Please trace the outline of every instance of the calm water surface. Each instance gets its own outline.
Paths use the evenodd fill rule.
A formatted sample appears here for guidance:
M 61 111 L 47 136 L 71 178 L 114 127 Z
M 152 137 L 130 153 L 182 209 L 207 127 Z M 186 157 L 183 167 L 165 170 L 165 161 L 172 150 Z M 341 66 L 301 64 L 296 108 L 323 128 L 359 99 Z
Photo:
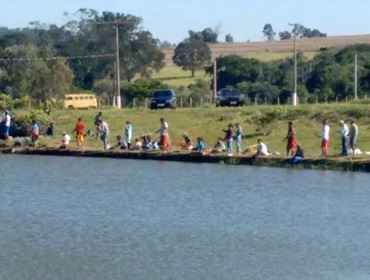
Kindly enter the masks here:
M 102 159 L 0 155 L 0 279 L 241 279 L 370 279 L 370 175 L 334 172 L 304 171 L 236 166 Z

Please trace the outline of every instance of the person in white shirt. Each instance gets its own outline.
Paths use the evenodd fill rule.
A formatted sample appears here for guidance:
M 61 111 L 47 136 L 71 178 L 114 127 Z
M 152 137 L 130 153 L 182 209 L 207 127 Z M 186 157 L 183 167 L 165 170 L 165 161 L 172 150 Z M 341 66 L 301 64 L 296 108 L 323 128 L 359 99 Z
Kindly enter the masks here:
M 258 142 L 256 152 L 254 156 L 256 158 L 263 156 L 265 156 L 269 155 L 267 147 L 262 141 L 263 140 L 259 139 L 257 140 L 257 144 Z
M 170 148 L 170 144 L 168 132 L 168 124 L 169 123 L 165 122 L 164 118 L 160 118 L 161 125 L 159 130 L 158 129 L 157 134 L 159 131 L 160 140 L 160 149 L 163 150 L 167 150 Z
M 71 138 L 67 133 L 63 131 L 62 136 L 63 134 L 62 139 L 62 143 L 60 147 L 58 148 L 63 149 L 67 149 L 69 146 Z
M 330 127 L 328 123 L 328 120 L 324 120 L 322 123 L 321 136 L 321 156 L 323 157 L 327 156 L 329 147 L 330 131 Z
M 108 122 L 102 121 L 104 120 L 99 120 L 98 123 L 98 131 L 101 141 L 102 139 L 103 144 L 103 148 L 104 150 L 108 150 L 110 147 L 109 143 L 108 145 L 109 139 L 109 127 L 107 123 Z
M 340 131 L 340 135 L 342 150 L 341 155 L 344 156 L 348 156 L 348 145 L 349 129 L 347 124 L 342 120 L 339 122 L 341 127 Z

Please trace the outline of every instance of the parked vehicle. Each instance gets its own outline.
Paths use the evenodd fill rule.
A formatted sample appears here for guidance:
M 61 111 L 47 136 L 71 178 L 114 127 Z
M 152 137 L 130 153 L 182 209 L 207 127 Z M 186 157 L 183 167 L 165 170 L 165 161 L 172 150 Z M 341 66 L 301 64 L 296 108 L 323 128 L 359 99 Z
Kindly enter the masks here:
M 68 94 L 64 96 L 64 108 L 75 109 L 80 109 L 97 108 L 97 99 L 95 95 L 94 94 L 80 93 L 75 93 L 73 94 Z
M 177 101 L 175 92 L 171 89 L 159 89 L 161 90 L 156 90 L 153 94 L 150 100 L 150 108 L 153 109 L 166 108 L 170 108 L 175 109 L 176 107 Z
M 244 104 L 244 95 L 240 94 L 239 90 L 233 89 L 221 89 L 217 92 L 216 101 L 216 106 L 243 106 Z

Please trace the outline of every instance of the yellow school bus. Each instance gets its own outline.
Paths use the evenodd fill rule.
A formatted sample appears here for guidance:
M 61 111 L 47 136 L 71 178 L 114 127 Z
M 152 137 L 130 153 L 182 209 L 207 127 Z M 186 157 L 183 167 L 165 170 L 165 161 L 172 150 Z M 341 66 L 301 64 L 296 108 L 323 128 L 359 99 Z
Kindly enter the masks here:
M 72 94 L 68 94 L 64 96 L 64 108 L 73 109 L 80 109 L 97 108 L 97 99 L 95 95 L 94 94 L 82 93 L 74 93 Z

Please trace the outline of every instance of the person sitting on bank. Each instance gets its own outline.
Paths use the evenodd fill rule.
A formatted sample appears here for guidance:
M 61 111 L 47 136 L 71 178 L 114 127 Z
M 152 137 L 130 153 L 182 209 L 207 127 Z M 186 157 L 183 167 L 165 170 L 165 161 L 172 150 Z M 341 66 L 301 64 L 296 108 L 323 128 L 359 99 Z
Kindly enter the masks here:
M 222 138 L 218 138 L 218 139 L 215 145 L 214 144 L 212 151 L 211 149 L 211 153 L 215 154 L 220 153 L 221 153 L 225 152 L 226 148 L 226 146 Z
M 262 156 L 267 156 L 269 155 L 267 147 L 262 141 L 263 140 L 259 139 L 257 141 L 257 146 L 256 153 L 254 155 L 255 158 L 264 157 Z
M 124 150 L 128 149 L 128 146 L 125 140 L 121 135 L 117 135 L 116 138 L 116 142 L 117 140 L 115 147 L 120 149 Z
M 137 139 L 136 137 L 135 142 L 131 149 L 134 150 L 141 150 L 143 145 L 143 144 L 138 137 Z
M 197 142 L 195 146 L 192 150 L 194 152 L 199 153 L 203 153 L 205 150 L 205 145 L 204 141 L 202 137 L 197 137 Z
M 181 142 L 180 146 L 182 149 L 190 151 L 191 150 L 194 148 L 192 141 L 190 137 L 187 133 L 184 133 L 183 136 L 183 142 Z
M 304 150 L 302 148 L 299 144 L 297 144 L 295 152 L 292 158 L 291 159 L 291 164 L 294 165 L 299 163 L 303 160 L 304 156 Z
M 60 147 L 58 148 L 61 149 L 68 149 L 70 142 L 71 138 L 64 130 L 62 133 L 62 143 Z

